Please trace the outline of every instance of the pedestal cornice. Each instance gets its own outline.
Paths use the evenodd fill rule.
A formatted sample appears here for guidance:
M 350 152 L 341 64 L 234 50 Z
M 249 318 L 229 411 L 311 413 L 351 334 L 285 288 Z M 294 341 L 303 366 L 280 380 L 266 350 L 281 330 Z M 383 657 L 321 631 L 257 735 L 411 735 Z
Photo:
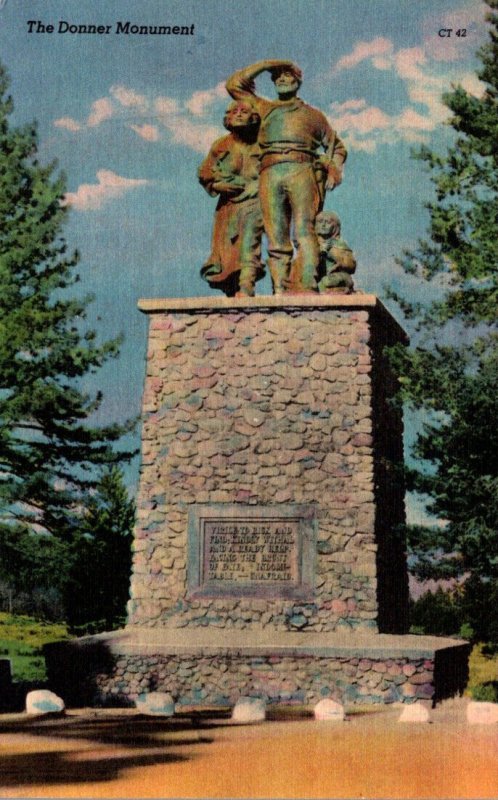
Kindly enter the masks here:
M 394 338 L 407 343 L 408 339 L 405 331 L 376 295 L 358 292 L 349 295 L 333 294 L 301 294 L 263 295 L 252 297 L 227 297 L 223 295 L 216 296 L 163 298 L 140 298 L 137 303 L 139 310 L 148 315 L 154 315 L 168 313 L 190 313 L 221 312 L 233 313 L 234 311 L 257 312 L 268 310 L 279 310 L 294 311 L 315 309 L 320 310 L 355 311 L 362 310 L 375 314 L 381 321 L 382 325 L 390 328 Z

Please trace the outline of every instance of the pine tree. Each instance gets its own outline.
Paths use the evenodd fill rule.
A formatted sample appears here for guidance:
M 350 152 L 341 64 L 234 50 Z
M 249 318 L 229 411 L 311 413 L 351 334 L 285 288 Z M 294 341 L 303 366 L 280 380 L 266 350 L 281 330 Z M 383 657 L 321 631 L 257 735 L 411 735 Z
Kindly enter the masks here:
M 93 427 L 87 419 L 100 407 L 101 395 L 90 396 L 79 390 L 79 379 L 96 370 L 109 358 L 118 355 L 119 343 L 117 339 L 98 345 L 94 331 L 84 329 L 86 309 L 91 297 L 68 298 L 66 293 L 77 281 L 78 253 L 69 254 L 61 232 L 68 210 L 64 203 L 64 176 L 54 174 L 56 164 L 44 166 L 37 161 L 37 134 L 35 126 L 11 127 L 9 118 L 14 106 L 8 94 L 8 80 L 5 70 L 0 66 L 0 522 L 5 525 L 15 521 L 30 529 L 35 526 L 60 535 L 68 534 L 77 518 L 85 491 L 97 482 L 96 467 L 131 455 L 115 453 L 113 445 L 132 425 Z
M 72 551 L 72 563 L 66 588 L 66 608 L 67 620 L 73 628 L 91 624 L 92 632 L 111 629 L 124 623 L 129 592 L 132 553 L 131 548 L 135 510 L 134 501 L 128 497 L 121 470 L 117 466 L 105 470 L 94 494 L 90 497 L 78 535 L 74 539 Z
M 417 322 L 414 333 L 419 345 L 404 353 L 399 349 L 392 354 L 401 380 L 401 396 L 412 408 L 423 411 L 427 420 L 412 452 L 419 466 L 408 470 L 408 487 L 428 497 L 427 509 L 445 524 L 431 528 L 414 527 L 410 531 L 412 550 L 419 557 L 418 567 L 423 577 L 465 576 L 466 613 L 478 635 L 487 639 L 496 636 L 479 611 L 478 595 L 498 598 L 498 367 L 498 334 L 496 326 L 498 267 L 498 240 L 496 228 L 498 217 L 498 14 L 498 0 L 488 0 L 490 39 L 479 52 L 482 67 L 478 73 L 485 92 L 477 98 L 458 86 L 442 98 L 452 113 L 450 123 L 455 132 L 454 142 L 442 156 L 423 148 L 415 156 L 428 166 L 436 197 L 427 206 L 430 215 L 429 238 L 399 260 L 405 270 L 435 284 L 437 298 L 428 306 L 414 305 L 391 292 L 409 319 Z
M 423 634 L 445 636 L 451 636 L 459 633 L 462 622 L 458 594 L 454 592 L 445 591 L 439 586 L 435 592 L 428 591 L 411 604 L 410 616 L 412 626 Z
M 0 596 L 2 603 L 2 609 L 17 613 L 26 613 L 35 617 L 57 621 L 64 619 L 63 597 L 71 560 L 71 551 L 68 542 L 50 534 L 32 532 L 21 525 L 12 524 L 0 526 Z

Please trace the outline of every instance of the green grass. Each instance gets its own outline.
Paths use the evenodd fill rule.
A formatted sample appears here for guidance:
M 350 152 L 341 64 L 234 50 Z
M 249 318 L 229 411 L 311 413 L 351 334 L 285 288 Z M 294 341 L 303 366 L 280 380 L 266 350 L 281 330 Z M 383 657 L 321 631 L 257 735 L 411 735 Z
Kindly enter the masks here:
M 483 644 L 476 644 L 472 651 L 469 662 L 469 667 L 470 673 L 468 687 L 469 689 L 483 683 L 498 680 L 498 656 L 488 656 L 483 654 Z
M 498 702 L 498 655 L 489 656 L 482 653 L 484 644 L 476 644 L 473 649 L 469 661 L 469 679 L 465 694 L 477 700 L 485 700 L 494 702 Z
M 498 702 L 498 655 L 490 656 L 486 655 L 482 652 L 484 645 L 480 644 L 476 644 L 472 650 L 469 661 L 469 680 L 465 694 L 471 697 L 475 700 L 486 700 L 493 703 Z
M 0 611 L 0 658 L 11 658 L 12 674 L 14 681 L 44 681 L 46 678 L 45 663 L 41 649 L 44 644 L 55 641 L 71 638 L 65 624 L 39 621 L 27 616 L 10 614 Z

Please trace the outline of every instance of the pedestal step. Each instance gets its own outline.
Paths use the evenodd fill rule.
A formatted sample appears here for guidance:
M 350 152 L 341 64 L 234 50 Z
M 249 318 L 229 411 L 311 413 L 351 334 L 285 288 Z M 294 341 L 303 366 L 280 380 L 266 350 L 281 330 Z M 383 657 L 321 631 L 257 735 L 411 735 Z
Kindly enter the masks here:
M 157 629 L 128 628 L 120 631 L 45 646 L 50 685 L 71 705 L 133 705 L 140 694 L 152 691 L 169 692 L 178 704 L 231 706 L 242 696 L 258 696 L 271 703 L 315 703 L 324 697 L 330 697 L 348 705 L 402 702 L 414 702 L 420 699 L 436 701 L 463 692 L 468 676 L 469 643 L 453 639 L 407 635 L 337 633 L 317 635 L 266 631 L 236 632 L 204 630 L 195 632 L 185 629 Z

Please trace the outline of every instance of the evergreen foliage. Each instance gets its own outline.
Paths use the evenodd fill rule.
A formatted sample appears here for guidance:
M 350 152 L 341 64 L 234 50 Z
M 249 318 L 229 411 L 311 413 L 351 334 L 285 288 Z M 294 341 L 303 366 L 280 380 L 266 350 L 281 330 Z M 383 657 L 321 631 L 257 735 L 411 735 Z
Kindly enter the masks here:
M 451 636 L 459 633 L 462 625 L 462 613 L 458 601 L 458 596 L 451 592 L 445 591 L 439 586 L 435 593 L 428 591 L 410 605 L 410 621 L 413 632 L 444 636 Z
M 78 536 L 74 540 L 72 562 L 66 588 L 66 619 L 73 629 L 85 627 L 85 632 L 95 632 L 116 628 L 124 623 L 129 592 L 132 553 L 131 548 L 136 504 L 128 496 L 121 471 L 116 466 L 105 470 L 94 495 L 90 497 Z
M 125 613 L 130 567 L 130 539 L 134 511 L 122 481 L 122 473 L 112 465 L 130 457 L 133 453 L 114 450 L 115 443 L 134 426 L 134 422 L 96 427 L 89 420 L 102 401 L 100 393 L 90 396 L 81 390 L 82 380 L 118 354 L 119 338 L 98 345 L 95 331 L 85 329 L 86 310 L 91 298 L 76 295 L 78 253 L 69 254 L 61 232 L 68 210 L 64 202 L 65 183 L 63 175 L 55 175 L 56 164 L 42 166 L 37 159 L 37 134 L 35 126 L 12 127 L 9 119 L 13 106 L 5 70 L 0 65 L 0 594 L 4 608 L 33 613 L 39 618 L 60 619 L 68 612 L 81 623 L 101 618 L 110 623 Z
M 39 620 L 66 621 L 75 629 L 79 628 L 81 632 L 93 632 L 112 629 L 124 623 L 128 598 L 131 567 L 131 548 L 135 510 L 134 501 L 129 498 L 120 469 L 114 466 L 104 470 L 95 490 L 89 496 L 86 507 L 70 537 L 61 539 L 53 534 L 40 534 L 19 525 L 0 525 L 0 604 L 5 611 L 30 614 Z
M 6 611 L 33 615 L 40 619 L 59 621 L 64 620 L 63 594 L 71 561 L 70 551 L 68 543 L 51 534 L 40 534 L 20 525 L 2 525 L 0 529 L 0 596 L 1 608 Z
M 107 359 L 118 355 L 118 339 L 98 345 L 94 330 L 84 330 L 85 311 L 91 298 L 67 298 L 65 290 L 73 288 L 78 279 L 75 269 L 79 259 L 77 253 L 69 254 L 61 230 L 68 211 L 64 203 L 64 176 L 54 175 L 55 165 L 42 166 L 37 159 L 37 135 L 35 126 L 11 127 L 9 117 L 13 108 L 12 99 L 7 95 L 8 79 L 5 70 L 0 66 L 0 523 L 5 524 L 18 523 L 24 530 L 43 529 L 60 537 L 69 536 L 77 522 L 86 491 L 97 482 L 99 465 L 113 463 L 131 454 L 114 452 L 113 445 L 133 425 L 93 427 L 87 420 L 100 406 L 101 395 L 90 396 L 79 389 L 80 379 L 99 368 Z
M 498 0 L 488 0 L 490 37 L 479 53 L 482 66 L 477 75 L 483 83 L 483 95 L 477 98 L 458 86 L 442 98 L 452 113 L 450 124 L 455 132 L 455 141 L 442 156 L 423 148 L 415 156 L 427 165 L 435 191 L 434 200 L 427 205 L 430 217 L 429 237 L 412 252 L 405 252 L 400 262 L 405 270 L 437 285 L 439 296 L 428 307 L 414 304 L 390 292 L 420 333 L 418 346 L 408 351 L 396 348 L 392 356 L 401 379 L 401 397 L 413 408 L 425 412 L 426 424 L 418 437 L 413 453 L 418 462 L 417 468 L 407 470 L 407 487 L 428 497 L 427 509 L 447 525 L 432 528 L 414 527 L 410 532 L 412 550 L 417 556 L 420 577 L 467 576 L 466 589 L 468 622 L 486 638 L 498 638 L 497 626 L 485 625 L 477 597 L 498 597 L 498 383 L 498 334 L 496 323 L 498 284 L 498 164 Z

